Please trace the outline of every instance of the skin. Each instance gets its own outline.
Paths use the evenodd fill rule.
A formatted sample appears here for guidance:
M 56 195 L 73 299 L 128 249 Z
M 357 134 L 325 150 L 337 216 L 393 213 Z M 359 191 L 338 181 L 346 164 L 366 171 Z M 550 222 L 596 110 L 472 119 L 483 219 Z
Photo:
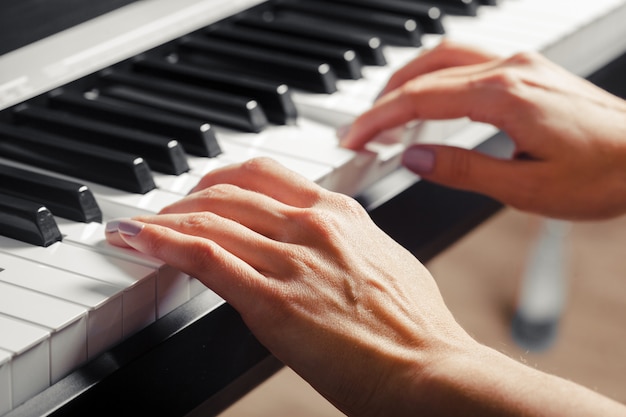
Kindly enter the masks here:
M 482 193 L 522 210 L 567 219 L 602 219 L 622 214 L 626 206 L 626 115 L 626 102 L 573 75 L 535 53 L 521 53 L 505 58 L 499 58 L 476 49 L 443 41 L 438 47 L 423 54 L 393 76 L 372 109 L 357 118 L 342 140 L 344 147 L 359 149 L 381 131 L 402 125 L 410 120 L 467 117 L 473 120 L 493 124 L 513 138 L 516 148 L 513 160 L 500 160 L 458 148 L 430 145 L 414 145 L 413 149 L 429 152 L 434 159 L 434 166 L 425 168 L 413 165 L 409 152 L 405 153 L 404 164 L 424 178 L 441 184 Z
M 158 215 L 111 222 L 106 237 L 113 244 L 133 248 L 156 257 L 200 280 L 236 308 L 253 333 L 277 358 L 297 372 L 339 409 L 350 416 L 477 415 L 483 416 L 568 415 L 626 415 L 622 406 L 565 380 L 536 371 L 474 341 L 454 320 L 428 270 L 412 255 L 386 235 L 371 220 L 363 208 L 350 198 L 321 188 L 269 159 L 259 159 L 213 172 L 205 177 L 194 192 Z
M 626 416 L 625 407 L 586 388 L 523 365 L 473 340 L 456 322 L 446 306 L 430 273 L 417 259 L 380 230 L 358 203 L 346 196 L 327 191 L 269 159 L 257 159 L 220 169 L 205 176 L 191 194 L 156 215 L 111 221 L 107 226 L 107 239 L 111 244 L 130 247 L 158 258 L 200 280 L 238 310 L 253 333 L 280 360 L 293 369 L 338 408 L 349 416 L 468 416 Z M 623 197 L 611 193 L 623 187 L 623 173 L 611 164 L 623 157 L 623 103 L 531 54 L 502 60 L 472 49 L 445 44 L 414 61 L 396 75 L 368 117 L 358 118 L 343 144 L 358 149 L 379 131 L 415 118 L 469 116 L 476 120 L 496 122 L 515 138 L 521 158 L 511 161 L 495 161 L 472 153 L 429 145 L 427 149 L 436 153 L 435 165 L 427 178 L 469 189 L 482 189 L 536 211 L 591 218 L 624 212 Z M 569 108 L 578 106 L 620 126 L 593 128 Z M 550 189 L 563 199 L 547 206 L 528 193 L 543 193 L 542 186 Z M 576 185 L 575 192 L 565 190 L 572 183 L 562 174 L 573 167 L 570 157 L 580 164 L 573 173 L 588 183 Z M 489 170 L 500 173 L 488 186 L 478 181 Z M 489 117 L 489 107 L 504 109 Z M 468 107 L 479 98 L 484 105 Z M 593 198 L 578 197 L 587 191 Z M 462 161 L 460 169 L 450 161 Z M 608 165 L 599 170 L 599 160 Z

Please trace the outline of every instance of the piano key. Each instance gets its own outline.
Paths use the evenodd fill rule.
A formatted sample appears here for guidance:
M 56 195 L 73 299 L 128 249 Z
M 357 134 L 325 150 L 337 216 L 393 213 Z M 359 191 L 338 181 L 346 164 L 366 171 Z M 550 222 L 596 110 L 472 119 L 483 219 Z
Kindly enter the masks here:
M 62 240 L 62 236 L 53 217 L 51 212 L 44 206 L 38 203 L 2 193 L 0 193 L 0 235 L 8 236 L 35 245 L 45 247 Z
M 154 181 L 147 163 L 138 156 L 87 144 L 27 128 L 20 128 L 0 123 L 0 156 L 34 166 L 103 184 L 133 193 L 145 193 L 155 188 Z
M 50 358 L 49 379 L 53 376 L 57 379 L 75 369 L 87 360 L 87 309 L 82 306 L 0 281 L 0 314 L 21 321 L 33 324 L 43 328 L 50 333 Z M 5 269 L 1 274 L 15 274 L 20 275 L 20 271 Z
M 0 415 L 5 414 L 13 408 L 12 392 L 14 391 L 12 379 L 14 374 L 12 371 L 13 366 L 11 362 L 13 359 L 13 354 L 0 348 Z M 29 373 L 25 373 L 21 375 L 29 375 Z M 33 395 L 29 395 L 25 398 L 29 398 Z
M 251 45 L 263 46 L 275 50 L 323 60 L 330 65 L 339 78 L 358 79 L 362 76 L 361 72 L 362 64 L 355 51 L 344 46 L 340 46 L 286 34 L 277 34 L 273 32 L 240 26 L 226 25 L 218 25 L 214 27 L 209 27 L 206 32 L 207 36 L 236 41 Z
M 478 11 L 479 5 L 479 0 L 423 0 L 427 3 L 433 4 L 441 8 L 445 13 L 462 15 L 469 16 L 476 16 Z M 413 0 L 402 0 L 400 1 L 408 2 L 415 1 Z
M 382 12 L 375 13 L 356 7 L 352 7 L 328 3 L 321 1 L 311 2 L 296 0 L 284 0 L 275 4 L 275 13 L 282 15 L 284 19 L 299 20 L 305 17 L 318 21 L 320 26 L 324 26 L 326 22 L 334 22 L 352 30 L 376 35 L 384 42 L 395 45 L 410 46 L 420 46 L 423 29 L 416 20 Z
M 431 4 L 425 4 L 417 2 L 404 2 L 400 0 L 330 0 L 335 3 L 347 4 L 357 6 L 363 9 L 369 9 L 377 11 L 383 11 L 391 13 L 403 15 L 414 19 L 419 22 L 425 32 L 439 34 L 443 34 L 445 30 L 441 19 L 443 14 L 441 9 Z
M 83 306 L 87 308 L 87 358 L 93 358 L 122 339 L 123 331 L 123 317 L 122 296 L 124 288 L 58 269 L 45 266 L 6 254 L 0 252 L 0 264 L 7 271 L 19 271 L 19 273 L 0 273 L 0 281 Z M 51 382 L 55 382 L 65 375 L 53 373 Z
M 346 47 L 355 51 L 360 59 L 364 64 L 381 66 L 386 64 L 382 43 L 379 37 L 363 33 L 357 33 L 341 25 L 335 24 L 321 26 L 314 21 L 303 19 L 297 22 L 281 18 L 270 12 L 266 12 L 259 16 L 249 13 L 235 18 L 236 27 L 242 26 L 262 29 L 281 34 L 286 34 L 333 44 Z
M 90 189 L 82 184 L 71 181 L 64 180 L 44 175 L 28 170 L 21 169 L 0 164 L 0 193 L 8 194 L 22 198 L 40 202 L 44 205 L 55 215 L 81 222 L 102 221 L 102 214 Z
M 72 222 L 60 218 L 59 226 L 65 237 L 64 242 L 94 251 L 104 255 L 124 260 L 156 270 L 156 281 L 150 280 L 152 292 L 157 294 L 150 299 L 156 302 L 156 318 L 162 317 L 201 292 L 209 291 L 206 287 L 182 272 L 169 266 L 159 259 L 140 253 L 131 249 L 114 246 L 107 243 L 105 239 L 105 225 L 97 223 L 88 224 Z M 127 320 L 124 326 L 125 336 L 129 335 L 146 325 L 150 322 L 137 320 L 133 322 Z M 131 304 L 140 306 L 144 300 L 140 297 L 142 293 L 137 293 L 138 301 Z M 134 211 L 133 213 L 122 217 L 140 214 Z M 216 301 L 221 300 L 218 296 L 214 295 Z M 108 218 L 109 222 L 116 218 Z M 125 295 L 128 300 L 130 295 Z
M 264 157 L 271 158 L 312 181 L 321 183 L 333 173 L 333 167 L 326 163 L 320 163 L 283 153 L 278 153 L 271 149 L 267 149 L 261 146 L 255 146 L 250 137 L 237 141 L 223 140 L 223 147 L 225 154 L 224 161 L 228 160 L 232 163 L 239 163 L 244 162 L 253 158 Z M 211 162 L 208 166 L 205 159 L 195 158 L 189 160 L 193 172 L 200 176 L 209 172 L 216 166 Z M 288 131 L 294 131 L 290 129 Z
M 235 163 L 258 156 L 270 156 L 288 167 L 327 188 L 350 195 L 355 195 L 376 177 L 395 169 L 404 146 L 398 140 L 387 145 L 379 144 L 370 151 L 358 153 L 339 147 L 334 128 L 324 124 L 302 118 L 296 126 L 270 128 L 252 138 L 244 134 L 218 129 L 217 133 L 227 158 L 237 154 Z M 194 160 L 190 160 L 190 166 L 201 171 Z
M 84 179 L 83 184 L 89 187 L 94 195 L 103 214 L 103 221 L 113 217 L 125 217 L 135 214 L 151 214 L 157 212 L 164 207 L 177 201 L 181 198 L 180 193 L 175 193 L 160 189 L 153 189 L 143 194 L 137 193 L 130 193 L 126 191 L 89 181 Z M 66 180 L 75 181 L 76 178 L 57 172 L 51 171 L 34 166 L 26 165 L 15 160 L 6 159 L 0 157 L 0 164 L 31 170 L 45 175 Z M 212 161 L 216 158 L 195 157 L 204 161 Z
M 61 242 L 46 248 L 26 244 L 7 237 L 0 236 L 0 253 L 14 256 L 30 262 L 88 277 L 95 281 L 92 287 L 95 291 L 101 283 L 103 289 L 112 286 L 122 290 L 122 329 L 124 336 L 143 327 L 155 320 L 157 316 L 157 307 L 158 301 L 155 294 L 155 289 L 158 278 L 157 268 L 151 267 L 127 260 L 105 255 L 87 248 Z
M 0 339 L 0 412 L 7 411 L 7 404 L 18 405 L 45 389 L 51 384 L 50 364 L 50 332 L 45 329 L 23 321 L 0 315 L 0 335 L 4 335 Z M 11 358 L 11 369 L 3 367 L 2 363 Z
M 132 69 L 139 73 L 154 75 L 173 81 L 177 81 L 201 87 L 249 97 L 257 101 L 261 106 L 267 117 L 271 122 L 279 124 L 292 124 L 297 116 L 297 111 L 291 99 L 289 88 L 283 83 L 269 81 L 246 75 L 234 74 L 230 71 L 212 68 L 203 68 L 177 63 L 176 64 L 152 58 L 146 58 L 135 61 Z
M 139 155 L 149 163 L 151 168 L 157 171 L 176 175 L 187 171 L 188 167 L 184 151 L 177 141 L 170 138 L 121 127 L 116 125 L 97 121 L 67 113 L 41 107 L 36 107 L 23 104 L 15 108 L 14 115 L 16 123 L 45 131 L 52 131 L 59 135 L 85 143 Z
M 180 113 L 184 116 L 200 118 L 206 122 L 224 125 L 251 132 L 257 132 L 263 129 L 267 124 L 266 116 L 263 110 L 255 100 L 229 93 L 200 88 L 149 76 L 124 73 L 117 71 L 107 70 L 102 73 L 101 80 L 105 83 L 105 87 L 101 87 L 100 94 L 106 96 L 112 97 L 176 114 Z
M 203 38 L 191 36 L 187 36 L 180 41 L 178 53 L 182 62 L 203 66 L 223 66 L 231 69 L 237 73 L 241 72 L 257 77 L 283 82 L 287 85 L 304 89 L 312 92 L 329 93 L 336 91 L 337 76 L 330 65 L 323 61 L 303 57 L 293 54 L 281 52 L 276 52 L 266 48 L 255 46 L 249 46 L 243 43 L 220 39 Z
M 181 143 L 187 153 L 200 156 L 213 157 L 219 155 L 221 151 L 211 125 L 203 120 L 188 118 L 170 113 L 157 111 L 149 107 L 136 105 L 95 94 L 82 94 L 61 89 L 58 89 L 50 93 L 48 101 L 51 107 L 107 122 L 114 123 L 131 128 L 173 137 Z

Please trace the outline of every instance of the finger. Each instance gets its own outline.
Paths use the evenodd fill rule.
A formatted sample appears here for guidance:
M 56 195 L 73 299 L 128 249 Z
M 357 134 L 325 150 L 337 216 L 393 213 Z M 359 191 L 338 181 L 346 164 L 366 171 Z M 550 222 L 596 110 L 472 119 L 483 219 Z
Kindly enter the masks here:
M 290 241 L 288 236 L 293 235 L 292 231 L 293 223 L 288 220 L 292 207 L 260 193 L 243 189 L 230 184 L 217 184 L 191 194 L 179 201 L 163 209 L 160 214 L 175 214 L 199 212 L 211 212 L 221 217 L 232 220 L 262 235 L 274 240 Z
M 414 120 L 439 119 L 449 119 L 467 117 L 475 121 L 490 123 L 502 128 L 505 118 L 511 115 L 505 110 L 510 108 L 516 96 L 506 87 L 507 79 L 501 75 L 500 69 L 502 62 L 498 61 L 471 66 L 448 69 L 416 78 L 386 95 L 376 102 L 373 107 L 358 117 L 345 135 L 341 139 L 341 145 L 350 149 L 361 149 L 364 144 L 384 131 L 403 125 Z M 524 108 L 519 107 L 516 115 L 517 119 Z
M 292 171 L 275 161 L 268 158 L 256 158 L 239 164 L 232 165 L 213 171 L 202 178 L 192 192 L 198 191 L 217 184 L 230 184 L 266 195 L 293 207 L 307 207 L 313 204 L 318 198 L 319 194 L 323 189 L 316 184 L 297 173 Z
M 449 41 L 444 40 L 433 49 L 426 50 L 403 67 L 394 73 L 385 87 L 381 92 L 380 97 L 395 89 L 416 77 L 446 68 L 479 64 L 497 59 L 498 56 L 487 52 L 478 48 Z
M 403 156 L 403 165 L 423 178 L 443 185 L 484 194 L 504 203 L 525 210 L 531 200 L 542 197 L 537 194 L 539 184 L 546 178 L 543 161 L 531 160 L 506 160 L 495 158 L 473 151 L 460 148 L 437 145 L 414 145 L 406 150 Z
M 198 279 L 239 310 L 249 304 L 256 288 L 264 284 L 265 278 L 257 271 L 244 261 L 223 248 L 214 241 L 185 233 L 154 223 L 147 223 L 125 220 L 117 223 L 119 230 L 118 237 L 127 246 L 162 260 L 166 263 Z
M 258 233 L 235 220 L 222 217 L 214 213 L 205 211 L 201 212 L 181 214 L 171 214 L 134 218 L 145 223 L 156 224 L 163 226 L 184 234 L 192 235 L 212 241 L 259 271 L 279 271 L 281 266 L 273 264 L 275 258 L 274 254 L 280 252 L 283 243 Z

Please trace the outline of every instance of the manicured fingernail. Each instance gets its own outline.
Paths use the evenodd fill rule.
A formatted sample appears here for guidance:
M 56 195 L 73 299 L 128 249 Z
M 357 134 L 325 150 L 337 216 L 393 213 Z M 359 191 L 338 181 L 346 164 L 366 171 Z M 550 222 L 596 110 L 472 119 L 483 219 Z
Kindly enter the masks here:
M 406 150 L 403 155 L 403 165 L 409 169 L 419 174 L 426 174 L 430 173 L 434 170 L 435 162 L 435 152 L 431 149 L 416 147 L 411 147 Z
M 112 220 L 107 223 L 105 229 L 107 233 L 111 233 L 118 232 L 130 236 L 135 236 L 143 229 L 144 225 L 143 223 L 135 221 L 128 219 L 121 219 L 117 220 Z
M 107 222 L 105 226 L 105 231 L 108 233 L 117 233 L 118 231 L 119 224 L 121 220 L 122 219 L 115 219 Z
M 350 130 L 351 126 L 352 125 L 343 125 L 345 126 L 340 126 L 336 131 L 336 136 L 341 140 L 343 140 L 346 136 Z

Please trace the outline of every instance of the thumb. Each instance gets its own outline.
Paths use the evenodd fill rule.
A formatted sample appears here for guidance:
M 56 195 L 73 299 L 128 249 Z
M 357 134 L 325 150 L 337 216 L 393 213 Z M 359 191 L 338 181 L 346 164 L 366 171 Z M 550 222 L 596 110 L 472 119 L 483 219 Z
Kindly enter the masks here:
M 405 167 L 419 175 L 424 179 L 451 187 L 472 191 L 487 195 L 509 205 L 518 199 L 522 182 L 533 177 L 526 169 L 531 167 L 532 161 L 505 160 L 496 158 L 466 149 L 441 145 L 415 145 L 408 148 L 404 153 L 402 162 Z M 527 172 L 521 173 L 522 168 Z

